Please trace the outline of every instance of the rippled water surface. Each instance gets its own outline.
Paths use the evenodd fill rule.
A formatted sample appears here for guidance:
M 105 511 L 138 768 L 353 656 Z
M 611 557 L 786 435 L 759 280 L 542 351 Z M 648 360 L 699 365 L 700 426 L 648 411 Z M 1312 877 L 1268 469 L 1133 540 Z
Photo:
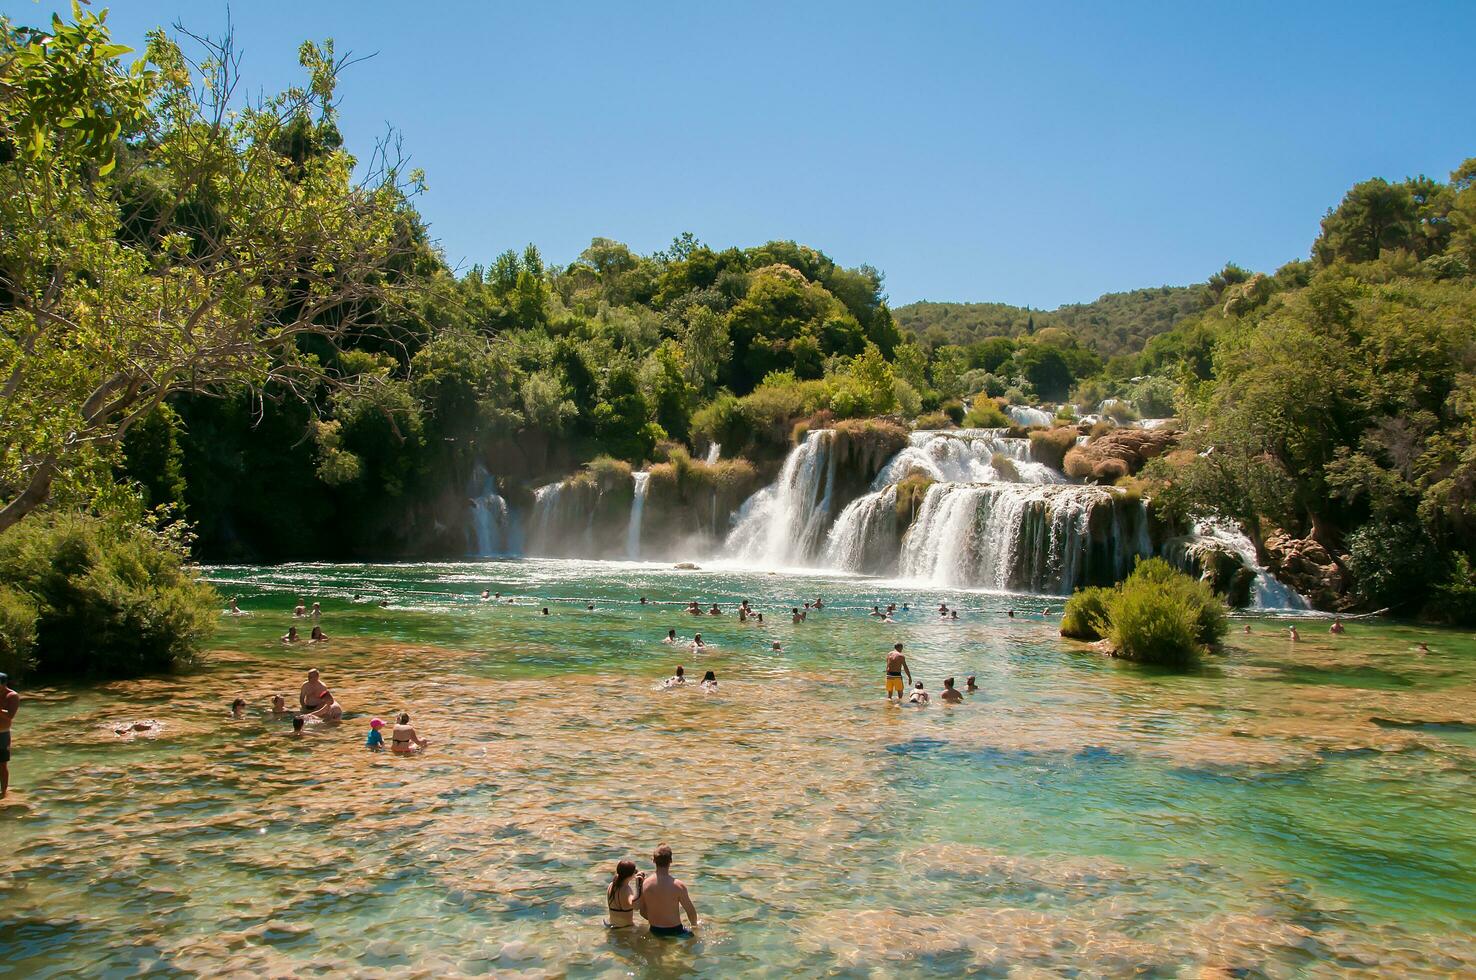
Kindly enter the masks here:
M 225 619 L 207 667 L 186 676 L 77 688 L 28 689 L 15 734 L 14 798 L 0 809 L 0 970 L 25 974 L 395 973 L 614 976 L 1017 974 L 1468 974 L 1476 971 L 1476 643 L 1469 634 L 1357 623 L 1341 638 L 1309 619 L 1296 646 L 1264 618 L 1194 675 L 1170 675 L 1112 661 L 1058 637 L 1038 598 L 922 591 L 892 582 L 578 562 L 523 561 L 439 565 L 219 567 L 208 574 L 252 615 Z M 645 858 L 658 841 L 670 842 L 706 923 L 698 941 L 674 942 L 602 929 L 603 885 L 619 857 Z M 882 652 L 899 639 L 935 698 L 943 676 L 976 673 L 982 690 L 957 708 L 898 709 L 882 703 Z M 267 710 L 272 692 L 291 699 L 312 664 L 347 706 L 347 721 L 296 738 Z M 419 758 L 370 753 L 362 747 L 368 719 L 404 709 L 433 746 Z M 296 597 L 323 602 L 326 645 L 281 645 Z M 719 693 L 657 688 L 678 664 L 718 673 Z M 892 627 L 867 618 L 863 610 L 888 600 L 923 606 Z M 658 642 L 670 627 L 714 644 L 697 657 Z M 766 613 L 767 626 L 737 624 L 731 606 L 745 595 Z M 793 626 L 784 610 L 818 593 L 830 607 Z M 730 615 L 695 619 L 680 612 L 687 599 L 721 603 Z M 942 599 L 965 610 L 955 625 L 929 612 Z M 515 605 L 478 601 L 483 587 L 518 597 Z M 244 721 L 225 717 L 236 695 L 252 704 Z

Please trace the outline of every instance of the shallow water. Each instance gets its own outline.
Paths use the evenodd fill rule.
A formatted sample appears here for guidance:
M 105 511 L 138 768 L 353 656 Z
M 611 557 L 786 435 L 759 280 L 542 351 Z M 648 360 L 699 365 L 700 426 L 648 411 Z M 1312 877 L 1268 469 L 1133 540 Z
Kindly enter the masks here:
M 1470 801 L 1476 764 L 1476 638 L 1466 634 L 1354 622 L 1342 638 L 1309 619 L 1296 646 L 1265 619 L 1194 675 L 1168 674 L 1112 661 L 1058 637 L 1038 598 L 918 590 L 898 583 L 584 562 L 516 561 L 435 565 L 218 567 L 208 575 L 253 614 L 225 620 L 208 667 L 192 675 L 79 688 L 28 689 L 15 736 L 14 799 L 0 810 L 6 874 L 0 883 L 0 973 L 314 974 L 321 972 L 538 975 L 1093 974 L 1193 975 L 1454 974 L 1476 972 L 1476 819 Z M 645 858 L 659 841 L 671 842 L 706 924 L 698 941 L 668 942 L 602 929 L 602 885 L 619 857 Z M 891 709 L 881 702 L 882 651 L 899 639 L 935 698 L 943 675 L 977 673 L 981 691 L 957 708 Z M 272 692 L 294 696 L 307 665 L 319 666 L 349 715 L 296 741 L 266 709 Z M 404 709 L 433 746 L 419 758 L 364 751 L 368 717 Z M 281 645 L 296 596 L 323 602 L 327 645 Z M 718 673 L 720 692 L 655 689 L 677 664 Z M 892 627 L 863 614 L 887 600 L 923 605 Z M 659 643 L 669 626 L 715 645 L 698 656 Z M 818 593 L 831 605 L 796 627 L 783 611 Z M 766 613 L 767 626 L 737 624 L 731 607 L 743 595 Z M 729 615 L 694 619 L 679 604 L 718 601 Z M 941 624 L 930 610 L 942 599 L 963 609 L 960 623 Z M 478 601 L 483 587 L 519 597 L 515 606 Z M 246 720 L 224 717 L 235 695 L 252 703 Z M 141 718 L 158 721 L 152 731 L 114 733 Z

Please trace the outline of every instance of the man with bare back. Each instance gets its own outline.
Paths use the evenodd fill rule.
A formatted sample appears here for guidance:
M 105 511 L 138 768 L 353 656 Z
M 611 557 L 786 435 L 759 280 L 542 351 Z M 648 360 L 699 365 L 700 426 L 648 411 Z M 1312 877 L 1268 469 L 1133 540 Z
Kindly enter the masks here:
M 10 760 L 11 732 L 13 722 L 19 706 L 19 693 L 9 687 L 7 675 L 0 673 L 0 800 L 7 796 L 9 780 L 8 764 Z
M 642 917 L 649 922 L 651 935 L 665 937 L 687 937 L 698 925 L 698 916 L 685 883 L 671 875 L 672 849 L 663 842 L 654 853 L 655 875 L 644 880 L 639 906 Z M 684 909 L 689 926 L 683 926 L 680 915 Z
M 887 654 L 886 671 L 886 691 L 889 704 L 895 692 L 899 703 L 904 699 L 905 689 L 902 679 L 903 672 L 906 672 L 908 682 L 912 682 L 912 676 L 905 657 L 902 652 L 903 644 L 899 642 L 895 644 L 893 650 Z

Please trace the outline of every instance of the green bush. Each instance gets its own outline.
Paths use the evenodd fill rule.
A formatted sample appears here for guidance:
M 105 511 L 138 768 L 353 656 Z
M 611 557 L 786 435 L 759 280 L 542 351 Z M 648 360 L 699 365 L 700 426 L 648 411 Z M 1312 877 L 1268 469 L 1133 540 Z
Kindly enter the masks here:
M 1060 629 L 1061 635 L 1082 640 L 1108 639 L 1116 656 L 1166 666 L 1183 666 L 1193 662 L 1204 647 L 1218 642 L 1229 628 L 1225 603 L 1205 583 L 1175 569 L 1160 557 L 1140 561 L 1131 576 L 1114 588 L 1090 588 L 1077 591 L 1067 602 Z
M 927 431 L 948 429 L 954 427 L 954 421 L 945 411 L 935 411 L 920 415 L 914 420 L 914 429 Z
M 976 399 L 963 421 L 964 426 L 970 428 L 1008 428 L 1012 423 L 1009 418 L 994 400 L 982 396 Z
M 1060 625 L 1060 634 L 1065 637 L 1093 642 L 1102 638 L 1102 630 L 1106 625 L 1108 618 L 1108 605 L 1117 592 L 1111 587 L 1089 587 L 1077 591 L 1067 600 Z
M 9 675 L 12 679 L 23 677 L 34 669 L 33 653 L 35 644 L 37 611 L 34 602 L 25 595 L 9 587 L 0 586 L 0 671 Z
M 32 516 L 0 537 L 0 588 L 26 596 L 36 609 L 33 656 L 36 672 L 45 675 L 119 677 L 165 672 L 191 665 L 218 621 L 217 596 L 212 588 L 193 579 L 177 546 L 150 529 L 73 514 Z M 18 607 L 10 601 L 4 630 L 10 634 L 10 617 Z
M 1200 648 L 1197 638 L 1195 608 L 1175 592 L 1162 590 L 1152 583 L 1128 580 L 1113 597 L 1109 609 L 1108 638 L 1118 656 L 1146 663 L 1168 666 L 1183 666 L 1195 661 Z
M 1066 426 L 1047 430 L 1037 429 L 1029 431 L 1029 438 L 1031 446 L 1031 455 L 1034 460 L 1056 469 L 1061 469 L 1067 452 L 1075 446 L 1078 434 L 1075 427 Z

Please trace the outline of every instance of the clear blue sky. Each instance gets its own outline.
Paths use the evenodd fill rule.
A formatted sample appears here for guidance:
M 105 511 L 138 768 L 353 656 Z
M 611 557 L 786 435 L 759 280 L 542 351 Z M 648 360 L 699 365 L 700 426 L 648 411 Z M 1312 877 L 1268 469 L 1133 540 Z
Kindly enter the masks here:
M 1321 217 L 1351 183 L 1370 176 L 1445 175 L 1476 150 L 1476 3 L 1263 2 L 933 3 L 518 3 L 241 0 L 232 10 L 249 83 L 275 89 L 299 77 L 294 54 L 301 39 L 335 37 L 339 50 L 378 55 L 344 77 L 342 124 L 351 148 L 364 150 L 387 123 L 399 128 L 432 190 L 419 204 L 452 264 L 466 265 L 533 241 L 553 263 L 573 260 L 593 235 L 617 238 L 646 253 L 687 229 L 714 247 L 788 237 L 819 247 L 847 266 L 867 262 L 884 271 L 892 300 L 993 300 L 1047 308 L 1137 286 L 1200 281 L 1228 259 L 1262 270 L 1306 254 Z M 137 42 L 148 27 L 181 19 L 195 32 L 219 32 L 226 7 L 215 0 L 117 0 L 109 18 L 121 40 Z M 34 23 L 60 3 L 0 0 L 0 9 Z

